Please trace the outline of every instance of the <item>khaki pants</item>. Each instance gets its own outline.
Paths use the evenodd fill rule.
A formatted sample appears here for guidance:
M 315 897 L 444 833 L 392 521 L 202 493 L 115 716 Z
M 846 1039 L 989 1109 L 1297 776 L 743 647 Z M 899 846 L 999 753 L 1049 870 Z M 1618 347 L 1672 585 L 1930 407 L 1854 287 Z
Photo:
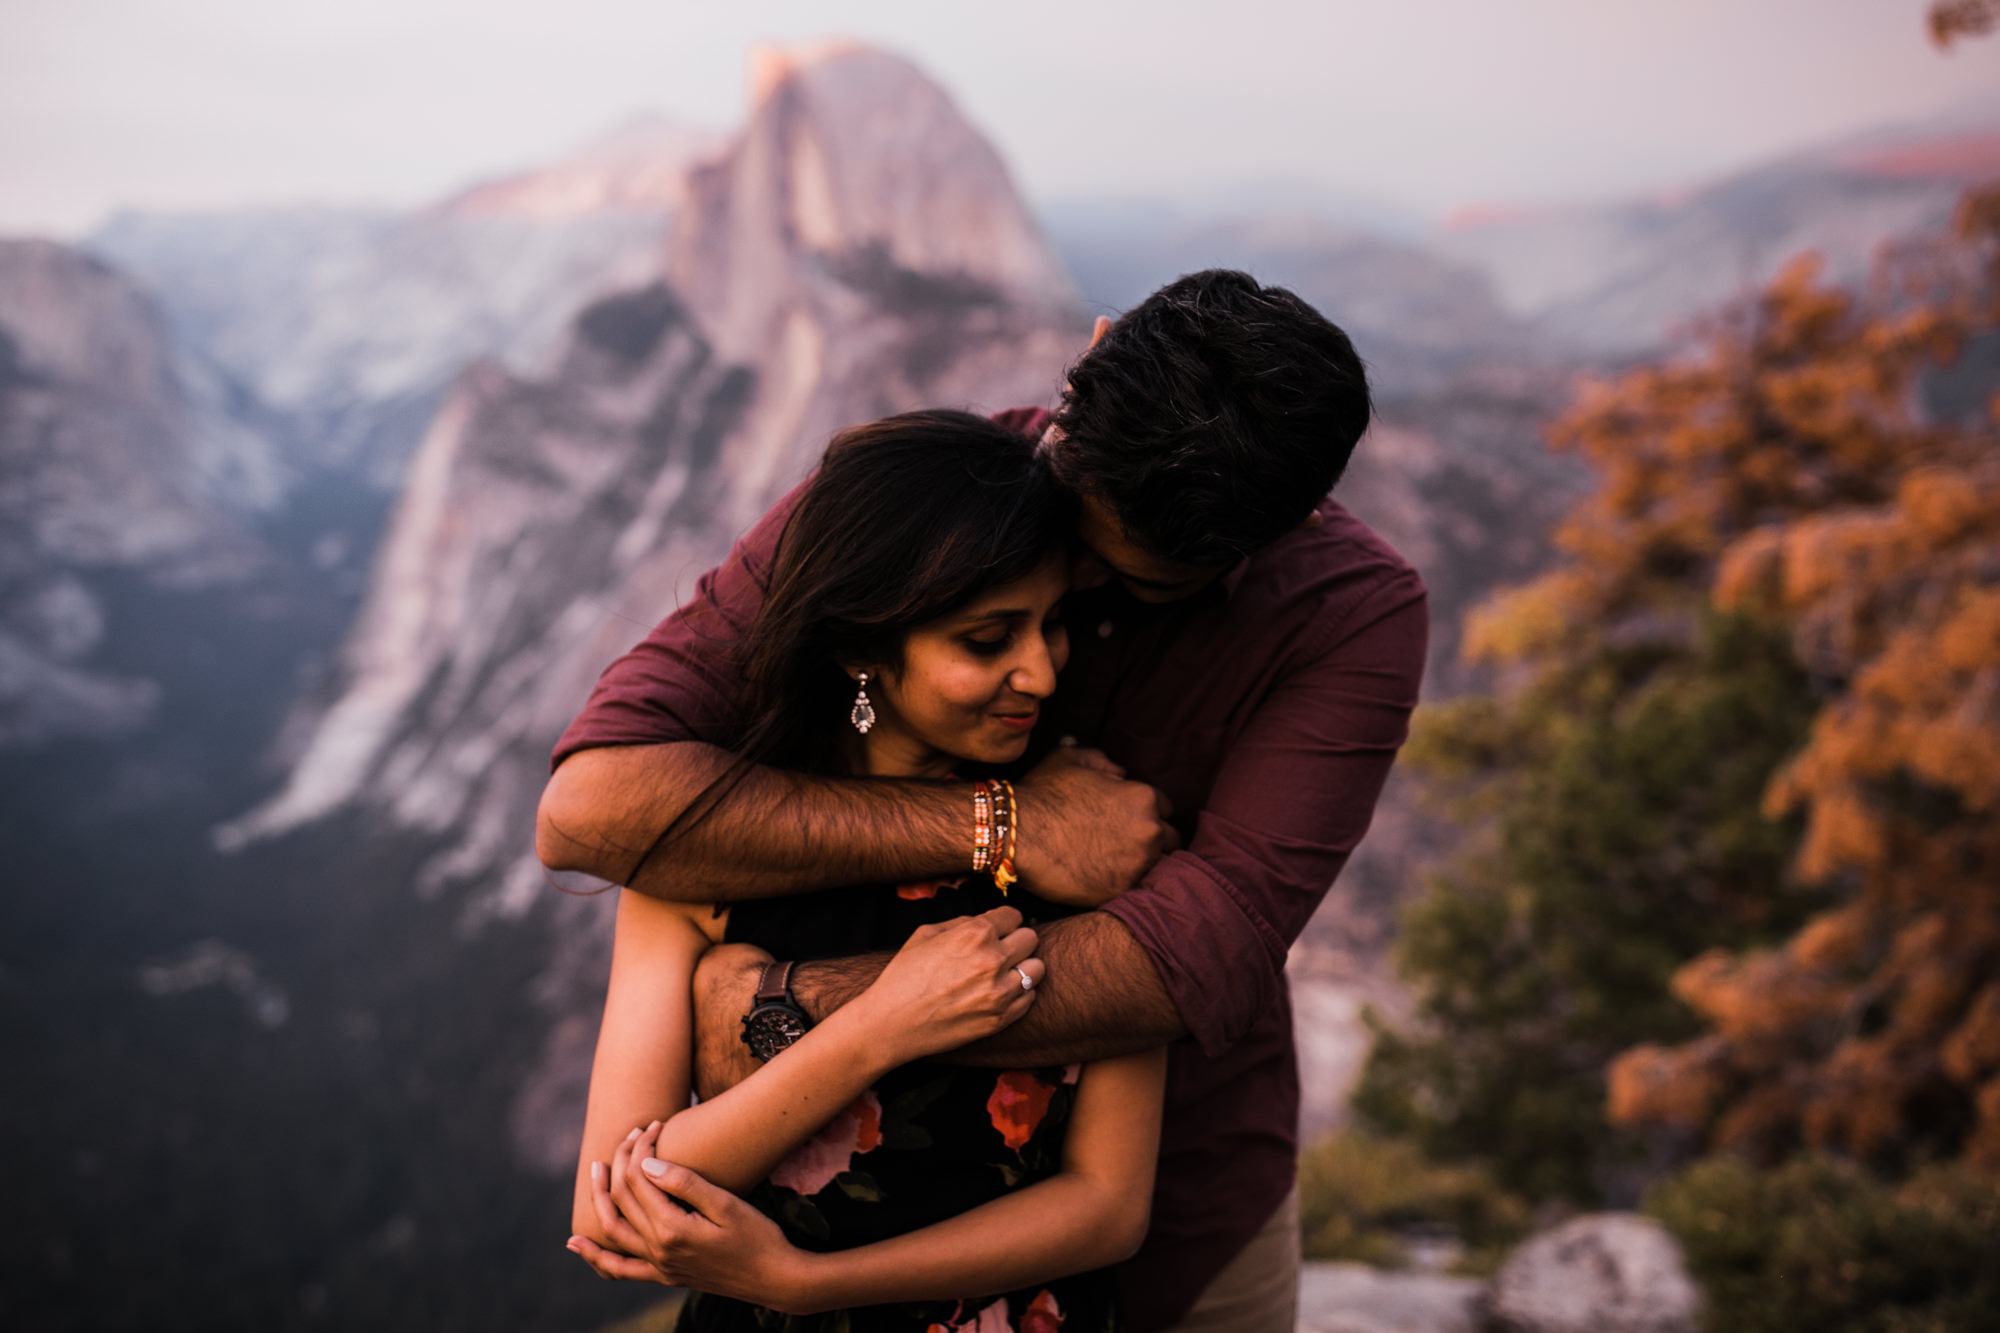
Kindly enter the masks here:
M 1183 1319 L 1167 1333 L 1292 1333 L 1296 1330 L 1301 1264 L 1297 1190 L 1295 1186 L 1271 1217 L 1245 1247 L 1209 1284 Z

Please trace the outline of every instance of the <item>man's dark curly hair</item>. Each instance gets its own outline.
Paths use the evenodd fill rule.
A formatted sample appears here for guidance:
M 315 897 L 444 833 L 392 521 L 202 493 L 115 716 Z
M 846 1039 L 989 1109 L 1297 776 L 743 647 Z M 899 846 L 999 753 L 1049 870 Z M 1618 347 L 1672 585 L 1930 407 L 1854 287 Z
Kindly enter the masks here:
M 1074 366 L 1056 419 L 1063 435 L 1051 458 L 1057 474 L 1072 490 L 1102 499 L 1132 536 L 1158 555 L 1194 565 L 1229 565 L 1298 525 L 1338 480 L 1372 413 L 1365 368 L 1345 333 L 1293 293 L 1232 270 L 1209 270 L 1180 278 L 1134 307 Z

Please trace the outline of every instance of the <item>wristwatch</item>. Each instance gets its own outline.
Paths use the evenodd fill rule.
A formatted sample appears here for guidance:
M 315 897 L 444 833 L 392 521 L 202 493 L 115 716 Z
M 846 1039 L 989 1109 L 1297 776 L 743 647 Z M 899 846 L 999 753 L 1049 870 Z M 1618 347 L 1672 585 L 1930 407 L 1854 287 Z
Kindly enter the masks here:
M 795 962 L 771 962 L 762 971 L 751 1010 L 742 1020 L 741 1039 L 758 1059 L 766 1062 L 798 1040 L 811 1027 L 811 1019 L 795 1000 L 790 985 Z

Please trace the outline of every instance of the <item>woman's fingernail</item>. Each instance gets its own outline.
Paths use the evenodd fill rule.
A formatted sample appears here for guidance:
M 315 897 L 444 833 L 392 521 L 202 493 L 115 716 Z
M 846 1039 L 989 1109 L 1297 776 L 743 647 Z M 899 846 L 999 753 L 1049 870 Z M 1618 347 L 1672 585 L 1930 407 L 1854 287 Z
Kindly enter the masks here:
M 566 1249 L 573 1253 L 581 1254 L 581 1245 L 578 1237 L 572 1236 L 566 1243 Z
M 654 1119 L 647 1127 L 647 1132 L 650 1132 L 660 1127 L 662 1123 L 659 1119 Z
M 600 1183 L 602 1178 L 603 1166 L 601 1162 L 593 1161 L 590 1165 L 590 1174 L 593 1185 Z
M 667 1168 L 667 1164 L 659 1159 L 650 1157 L 641 1162 L 641 1168 L 648 1176 L 656 1178 L 663 1176 Z
M 636 1138 L 641 1134 L 642 1130 L 638 1128 L 634 1128 L 626 1137 L 625 1141 L 629 1142 Z

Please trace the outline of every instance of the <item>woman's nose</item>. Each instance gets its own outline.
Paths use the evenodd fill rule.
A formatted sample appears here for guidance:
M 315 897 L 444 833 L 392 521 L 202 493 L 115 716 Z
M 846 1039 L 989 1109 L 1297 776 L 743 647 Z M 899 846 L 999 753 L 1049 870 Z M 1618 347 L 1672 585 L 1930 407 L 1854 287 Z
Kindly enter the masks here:
M 1034 635 L 1021 660 L 1009 674 L 1008 685 L 1017 692 L 1033 698 L 1043 698 L 1053 693 L 1056 687 L 1057 663 L 1055 659 L 1055 647 L 1046 636 Z

